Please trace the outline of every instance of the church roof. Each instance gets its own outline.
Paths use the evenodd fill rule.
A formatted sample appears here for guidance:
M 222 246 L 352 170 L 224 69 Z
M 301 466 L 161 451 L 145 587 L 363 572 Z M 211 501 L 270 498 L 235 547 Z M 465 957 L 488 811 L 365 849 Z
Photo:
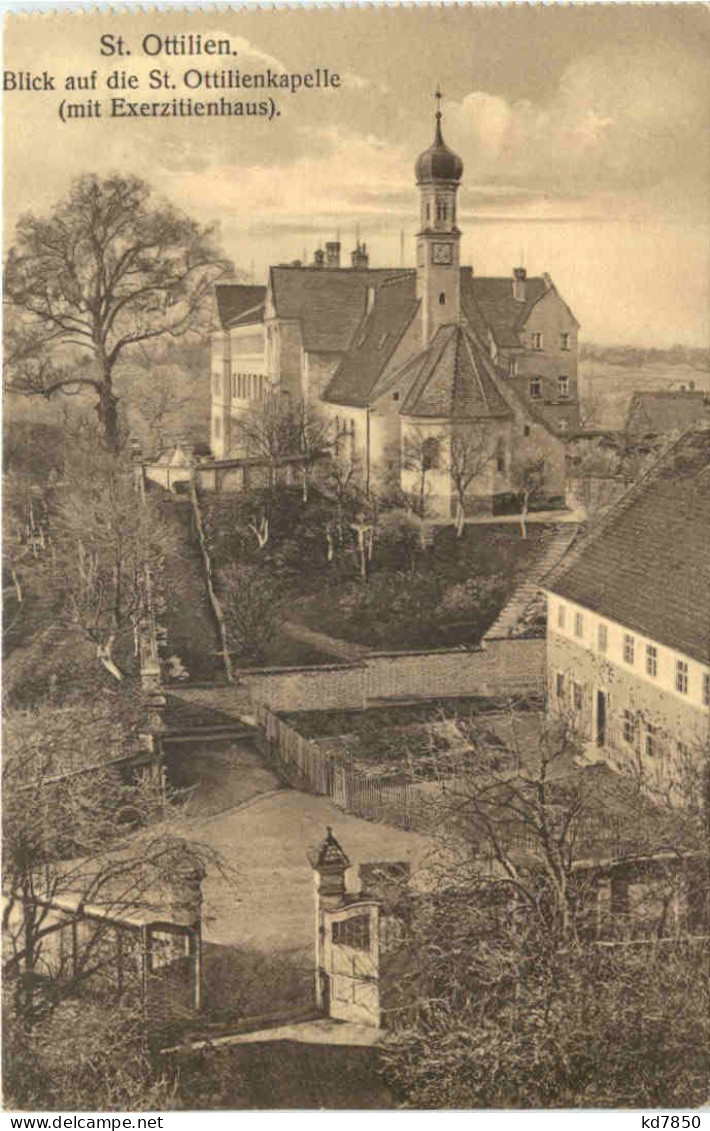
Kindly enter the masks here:
M 404 272 L 383 279 L 377 288 L 373 308 L 362 320 L 354 337 L 352 346 L 339 366 L 324 393 L 324 400 L 362 408 L 368 403 L 371 394 L 394 352 L 405 330 L 415 316 L 418 306 L 415 294 L 415 280 L 413 272 Z
M 655 641 L 679 651 L 704 664 L 710 663 L 710 428 L 686 433 L 635 483 L 562 564 L 547 577 L 546 587 L 555 594 L 565 597 Z
M 254 316 L 250 321 L 263 321 L 263 306 L 266 294 L 266 286 L 224 283 L 215 285 L 215 292 L 218 316 L 222 328 L 227 329 L 249 312 L 253 312 Z M 259 306 L 262 310 L 259 314 Z
M 467 420 L 512 416 L 511 408 L 499 391 L 493 365 L 486 352 L 467 329 L 460 325 L 445 325 L 438 329 L 431 343 L 420 355 L 420 365 L 413 367 L 413 379 L 402 402 L 401 415 L 416 417 Z
M 311 352 L 343 352 L 348 349 L 366 313 L 368 287 L 377 287 L 384 279 L 403 274 L 414 277 L 414 271 L 405 272 L 389 269 L 335 269 L 308 267 L 279 266 L 270 268 L 271 292 L 277 317 L 284 319 L 300 321 L 303 347 Z

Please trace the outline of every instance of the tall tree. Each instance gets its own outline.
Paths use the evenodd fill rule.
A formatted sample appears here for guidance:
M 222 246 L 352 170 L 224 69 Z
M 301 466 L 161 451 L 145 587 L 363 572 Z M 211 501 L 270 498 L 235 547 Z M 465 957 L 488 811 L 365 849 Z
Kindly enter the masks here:
M 450 439 L 449 450 L 449 470 L 453 487 L 457 501 L 456 518 L 455 522 L 457 537 L 462 537 L 465 519 L 465 501 L 472 483 L 493 461 L 496 457 L 490 436 L 484 425 L 455 425 Z
M 96 408 L 106 442 L 112 447 L 118 446 L 117 398 L 114 387 L 114 370 L 119 359 L 131 346 L 162 337 L 180 335 L 201 327 L 213 283 L 230 269 L 214 242 L 214 231 L 203 227 L 168 204 L 153 204 L 149 185 L 136 177 L 115 175 L 102 179 L 90 174 L 75 181 L 66 198 L 46 218 L 27 214 L 18 223 L 15 242 L 8 254 L 5 271 L 5 298 L 11 309 L 5 352 L 9 386 L 26 394 L 50 397 L 56 393 L 94 392 L 97 398 Z

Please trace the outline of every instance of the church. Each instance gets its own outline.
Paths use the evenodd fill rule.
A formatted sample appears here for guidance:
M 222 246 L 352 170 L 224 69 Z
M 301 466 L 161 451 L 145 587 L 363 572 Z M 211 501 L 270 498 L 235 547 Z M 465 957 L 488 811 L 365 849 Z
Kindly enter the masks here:
M 464 163 L 444 142 L 439 100 L 433 143 L 415 162 L 415 180 L 419 195 L 420 220 L 416 241 L 416 269 L 370 267 L 367 246 L 358 240 L 347 264 L 341 262 L 341 244 L 336 240 L 315 252 L 313 263 L 271 266 L 266 287 L 226 283 L 216 286 L 217 326 L 211 341 L 211 452 L 217 461 L 248 455 L 240 436 L 239 417 L 275 394 L 309 401 L 332 422 L 336 450 L 355 460 L 368 487 L 392 478 L 410 494 L 425 482 L 431 511 L 442 517 L 453 516 L 461 505 L 466 513 L 491 510 L 534 469 L 540 491 L 549 498 L 564 495 L 565 440 L 579 427 L 577 375 L 578 322 L 547 274 L 530 278 L 520 266 L 504 277 L 482 277 L 460 262 L 461 232 L 457 224 L 457 199 Z

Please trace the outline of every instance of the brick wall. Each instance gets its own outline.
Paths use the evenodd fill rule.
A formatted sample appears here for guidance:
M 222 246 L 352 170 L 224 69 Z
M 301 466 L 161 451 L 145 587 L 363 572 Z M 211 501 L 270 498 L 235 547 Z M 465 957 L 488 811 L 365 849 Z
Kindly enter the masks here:
M 255 702 L 265 704 L 276 711 L 287 711 L 344 708 L 362 708 L 365 704 L 365 669 L 363 665 L 343 666 L 266 669 L 244 669 L 234 672 L 235 679 L 247 685 L 250 695 Z

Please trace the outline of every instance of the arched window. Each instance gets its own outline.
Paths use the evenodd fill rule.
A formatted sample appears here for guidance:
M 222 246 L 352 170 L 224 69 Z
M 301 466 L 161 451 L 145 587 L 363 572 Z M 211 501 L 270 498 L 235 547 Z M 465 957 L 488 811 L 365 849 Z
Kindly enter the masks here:
M 436 470 L 439 468 L 440 460 L 440 441 L 434 437 L 427 437 L 422 444 L 422 467 L 423 471 Z

